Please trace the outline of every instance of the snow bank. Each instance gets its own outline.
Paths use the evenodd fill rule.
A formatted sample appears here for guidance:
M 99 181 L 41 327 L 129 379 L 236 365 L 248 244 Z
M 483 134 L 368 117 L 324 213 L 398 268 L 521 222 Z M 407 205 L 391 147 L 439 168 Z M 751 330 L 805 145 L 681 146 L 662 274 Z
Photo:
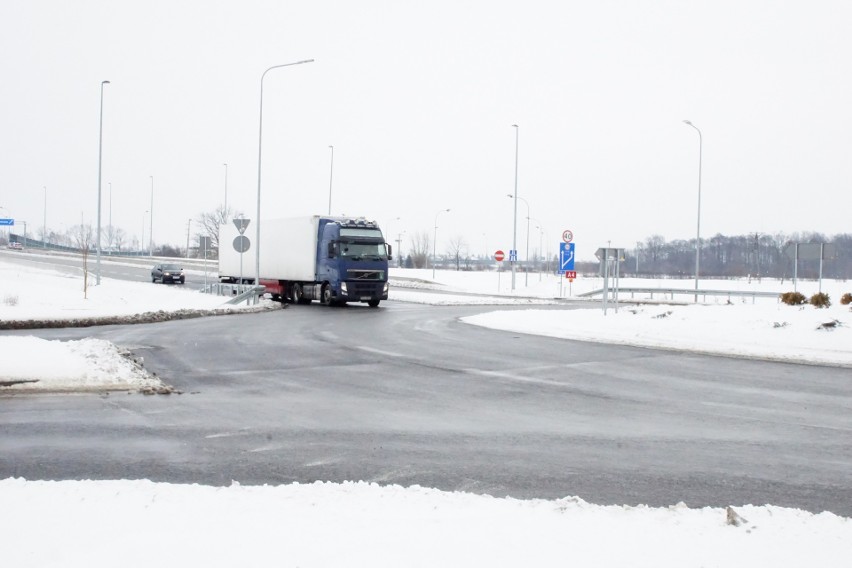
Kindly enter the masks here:
M 794 509 L 746 506 L 734 508 L 744 524 L 731 525 L 725 508 L 691 509 L 683 505 L 666 508 L 595 506 L 574 497 L 556 500 L 517 500 L 415 487 L 385 486 L 363 483 L 217 487 L 155 483 L 148 481 L 30 481 L 10 479 L 0 481 L 0 533 L 7 545 L 0 547 L 0 564 L 8 566 L 225 566 L 396 566 L 590 566 L 673 567 L 708 566 L 741 567 L 846 566 L 852 555 L 852 521 L 829 513 L 814 514 Z

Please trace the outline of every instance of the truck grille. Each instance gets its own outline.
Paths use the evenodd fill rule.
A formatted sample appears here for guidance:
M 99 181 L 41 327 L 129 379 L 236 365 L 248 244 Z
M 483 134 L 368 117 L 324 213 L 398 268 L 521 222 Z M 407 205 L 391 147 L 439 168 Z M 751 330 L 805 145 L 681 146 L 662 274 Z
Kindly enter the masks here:
M 383 270 L 347 270 L 347 281 L 368 281 L 372 282 L 379 281 L 383 282 L 385 279 L 385 274 Z

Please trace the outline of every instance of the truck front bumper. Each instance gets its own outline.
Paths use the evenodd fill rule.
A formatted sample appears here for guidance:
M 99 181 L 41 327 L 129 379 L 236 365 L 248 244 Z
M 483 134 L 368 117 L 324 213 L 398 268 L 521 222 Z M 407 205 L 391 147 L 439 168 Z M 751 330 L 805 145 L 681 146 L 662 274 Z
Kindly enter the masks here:
M 340 293 L 338 297 L 341 300 L 351 302 L 367 302 L 377 300 L 387 300 L 389 287 L 388 282 L 375 282 L 349 281 L 341 283 Z

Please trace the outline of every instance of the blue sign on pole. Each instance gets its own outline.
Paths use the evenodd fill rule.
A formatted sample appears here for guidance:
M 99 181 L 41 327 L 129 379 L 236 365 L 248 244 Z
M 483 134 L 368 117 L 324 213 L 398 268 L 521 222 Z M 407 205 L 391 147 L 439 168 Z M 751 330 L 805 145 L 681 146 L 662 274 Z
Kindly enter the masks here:
M 574 271 L 575 251 L 575 243 L 560 242 L 560 263 L 559 272 L 563 273 L 567 271 Z
M 14 223 L 14 219 L 10 218 L 0 218 L 0 226 L 12 226 L 16 223 Z
M 517 260 L 517 250 L 510 250 L 510 253 L 509 258 L 510 262 L 516 262 Z

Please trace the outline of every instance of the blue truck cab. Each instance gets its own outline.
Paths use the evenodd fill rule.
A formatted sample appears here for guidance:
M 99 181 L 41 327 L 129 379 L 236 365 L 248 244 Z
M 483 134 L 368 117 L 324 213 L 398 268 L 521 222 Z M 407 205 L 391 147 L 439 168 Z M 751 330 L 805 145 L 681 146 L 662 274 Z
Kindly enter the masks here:
M 310 295 L 324 304 L 334 304 L 350 302 L 363 302 L 373 307 L 378 306 L 380 301 L 388 299 L 388 261 L 392 259 L 392 248 L 386 241 L 377 223 L 363 219 L 348 219 L 320 217 L 318 221 L 317 271 L 315 288 Z

